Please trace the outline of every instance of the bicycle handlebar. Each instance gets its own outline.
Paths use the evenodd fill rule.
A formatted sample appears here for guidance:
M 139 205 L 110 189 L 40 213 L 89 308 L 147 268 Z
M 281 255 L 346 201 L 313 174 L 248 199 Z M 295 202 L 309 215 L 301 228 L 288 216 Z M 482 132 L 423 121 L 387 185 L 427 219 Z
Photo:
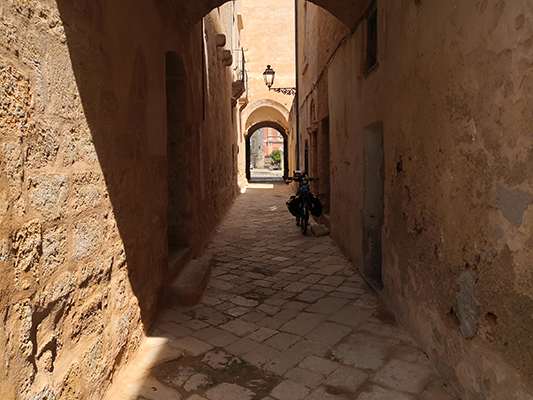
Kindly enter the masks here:
M 282 178 L 286 181 L 300 181 L 306 179 L 304 180 L 313 181 L 319 180 L 319 178 L 315 178 L 297 177 L 287 177 L 283 176 Z

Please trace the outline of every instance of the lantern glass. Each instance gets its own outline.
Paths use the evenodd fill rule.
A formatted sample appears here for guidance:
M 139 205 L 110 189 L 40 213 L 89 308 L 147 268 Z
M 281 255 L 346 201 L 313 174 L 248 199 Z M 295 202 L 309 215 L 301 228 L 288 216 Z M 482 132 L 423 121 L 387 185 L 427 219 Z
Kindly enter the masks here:
M 271 67 L 270 65 L 267 65 L 267 67 L 263 74 L 265 85 L 270 89 L 272 86 L 274 82 L 275 72 Z

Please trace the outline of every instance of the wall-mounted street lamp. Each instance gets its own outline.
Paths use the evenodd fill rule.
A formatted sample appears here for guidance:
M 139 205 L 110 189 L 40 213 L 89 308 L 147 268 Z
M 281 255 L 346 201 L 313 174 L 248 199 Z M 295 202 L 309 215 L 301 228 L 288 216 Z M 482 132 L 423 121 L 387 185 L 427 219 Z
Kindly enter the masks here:
M 267 65 L 267 67 L 264 72 L 263 75 L 265 83 L 265 84 L 269 89 L 270 90 L 287 95 L 295 95 L 296 93 L 296 88 L 272 88 L 272 86 L 274 82 L 275 75 L 275 71 L 272 69 L 270 65 Z

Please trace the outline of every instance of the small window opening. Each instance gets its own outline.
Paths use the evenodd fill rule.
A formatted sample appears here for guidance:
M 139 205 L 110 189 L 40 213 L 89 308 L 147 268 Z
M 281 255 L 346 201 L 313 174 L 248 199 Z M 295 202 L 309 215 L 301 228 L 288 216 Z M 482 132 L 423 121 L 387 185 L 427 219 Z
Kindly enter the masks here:
M 306 174 L 309 174 L 309 141 L 307 138 L 305 141 L 304 166 L 304 169 Z
M 377 36 L 378 29 L 377 28 L 377 9 L 375 9 L 368 18 L 367 23 L 367 47 L 365 69 L 366 72 L 370 72 L 377 64 L 377 47 L 378 43 Z

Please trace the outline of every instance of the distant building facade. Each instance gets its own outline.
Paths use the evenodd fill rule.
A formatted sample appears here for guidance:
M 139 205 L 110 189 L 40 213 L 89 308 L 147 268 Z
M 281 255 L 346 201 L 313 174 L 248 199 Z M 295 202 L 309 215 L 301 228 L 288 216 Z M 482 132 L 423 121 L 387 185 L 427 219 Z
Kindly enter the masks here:
M 259 128 L 255 133 L 252 134 L 250 142 L 251 150 L 251 166 L 254 168 L 265 168 L 271 165 L 272 162 L 270 154 L 274 151 L 280 150 L 281 154 L 281 166 L 283 166 L 284 140 L 283 136 L 275 129 L 266 127 L 268 128 Z

